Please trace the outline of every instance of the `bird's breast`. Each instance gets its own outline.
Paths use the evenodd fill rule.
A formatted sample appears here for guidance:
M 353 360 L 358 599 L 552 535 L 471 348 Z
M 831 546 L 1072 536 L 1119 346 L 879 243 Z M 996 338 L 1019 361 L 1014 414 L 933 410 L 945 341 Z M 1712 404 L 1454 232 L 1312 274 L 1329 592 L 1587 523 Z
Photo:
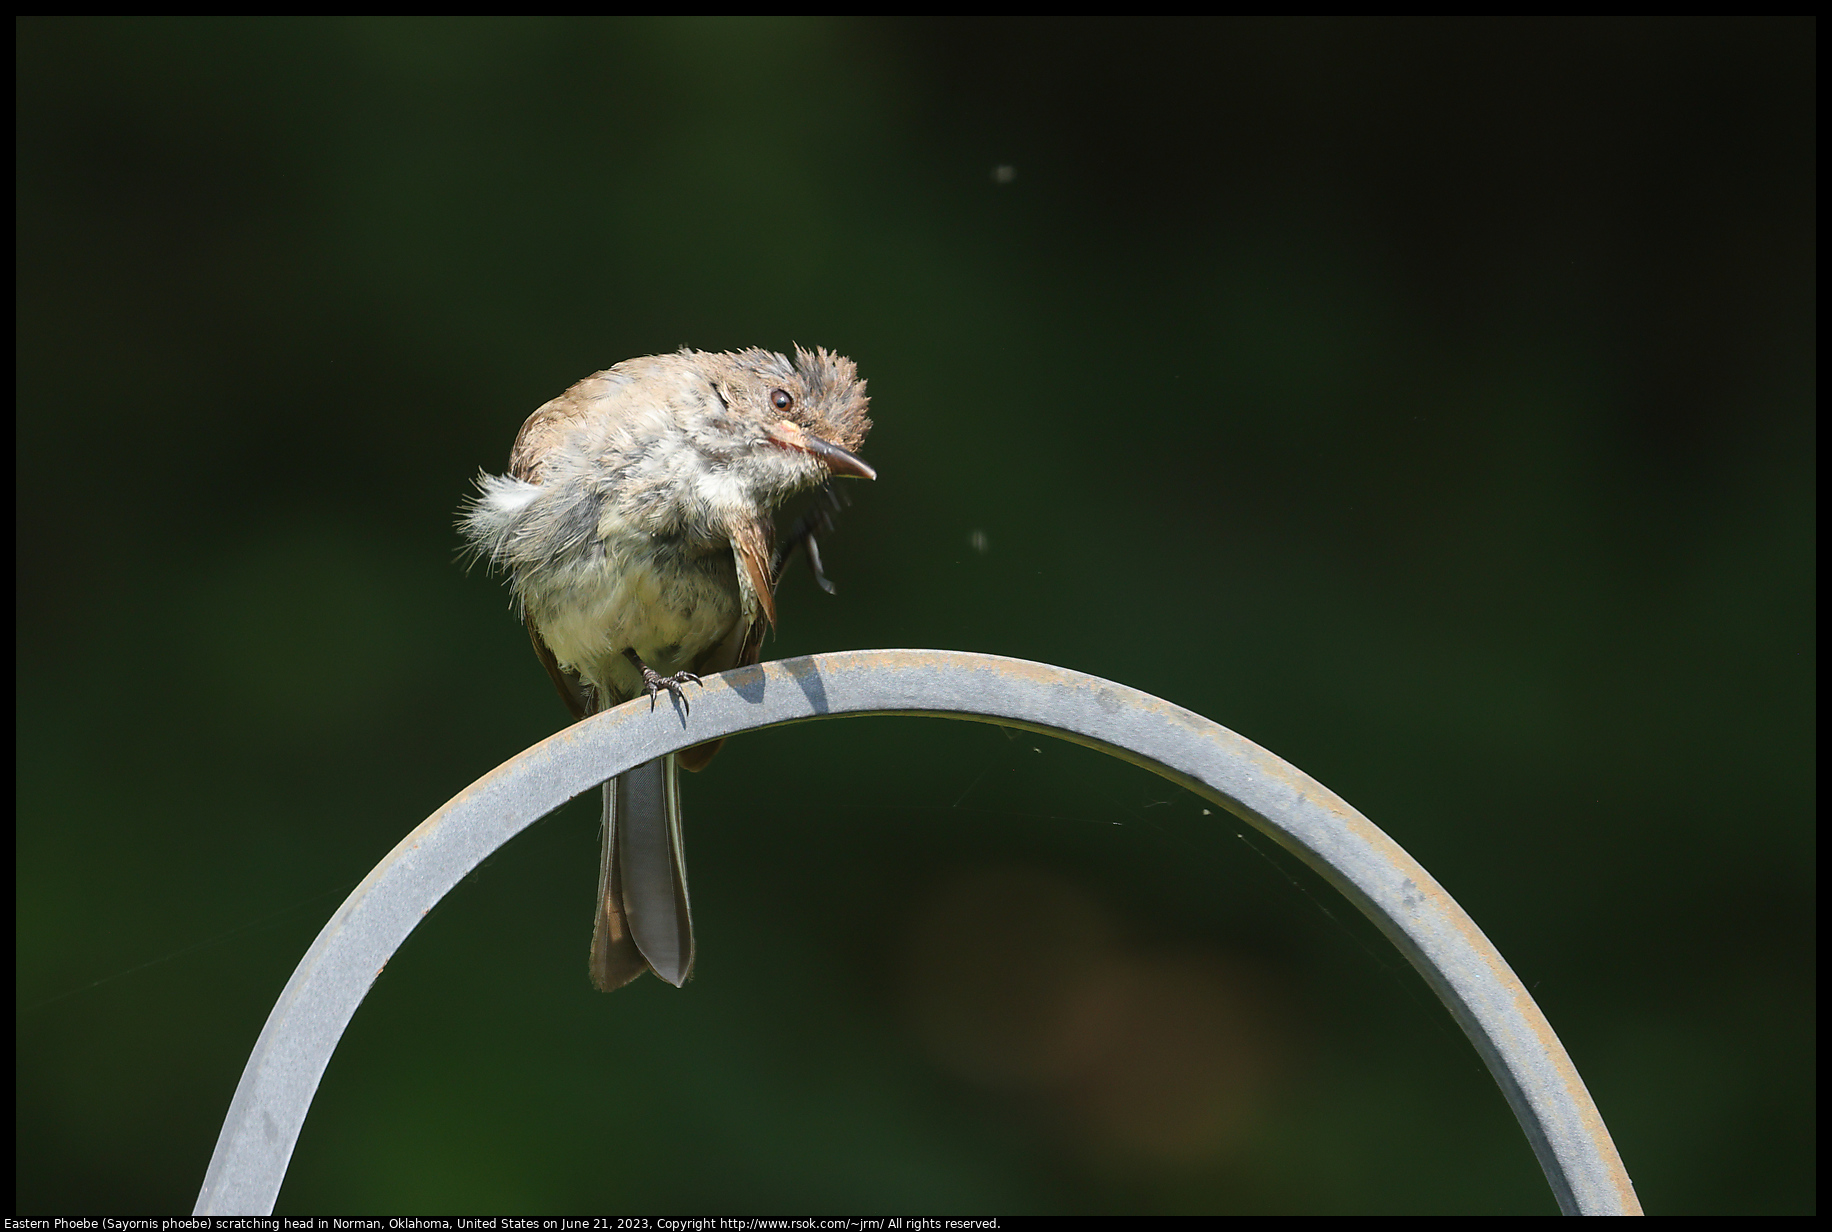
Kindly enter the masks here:
M 681 541 L 635 533 L 603 541 L 603 553 L 559 568 L 549 583 L 524 595 L 530 616 L 559 662 L 591 683 L 621 698 L 635 695 L 638 677 L 622 652 L 632 648 L 649 666 L 666 675 L 682 670 L 728 637 L 743 613 L 732 551 L 694 551 Z

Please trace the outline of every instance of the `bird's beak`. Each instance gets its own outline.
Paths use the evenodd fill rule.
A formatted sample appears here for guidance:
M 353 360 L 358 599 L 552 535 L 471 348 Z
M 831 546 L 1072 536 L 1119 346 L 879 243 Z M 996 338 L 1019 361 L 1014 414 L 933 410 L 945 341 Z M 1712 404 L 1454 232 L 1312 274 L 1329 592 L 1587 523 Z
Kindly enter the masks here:
M 854 476 L 875 480 L 876 472 L 869 464 L 846 449 L 811 434 L 793 422 L 784 420 L 766 424 L 764 431 L 771 439 L 785 446 L 811 454 L 822 462 L 833 474 Z

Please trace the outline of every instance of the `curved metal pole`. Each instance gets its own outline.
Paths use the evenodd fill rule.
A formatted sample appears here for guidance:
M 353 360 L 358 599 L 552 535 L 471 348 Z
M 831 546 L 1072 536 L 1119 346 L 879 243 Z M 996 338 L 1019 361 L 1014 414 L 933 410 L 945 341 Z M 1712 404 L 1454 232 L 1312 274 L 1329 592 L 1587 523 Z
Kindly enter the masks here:
M 1550 1025 L 1497 950 L 1443 888 L 1395 842 L 1333 793 L 1291 765 L 1208 719 L 1129 687 L 1054 666 L 960 651 L 878 650 L 828 654 L 768 663 L 711 677 L 693 694 L 691 716 L 651 709 L 644 699 L 577 723 L 510 760 L 463 791 L 404 838 L 336 911 L 295 971 L 264 1026 L 236 1091 L 195 1208 L 196 1214 L 271 1212 L 308 1108 L 335 1046 L 381 969 L 425 914 L 483 860 L 536 820 L 616 774 L 701 741 L 783 724 L 836 715 L 920 715 L 985 721 L 1067 739 L 1140 765 L 1224 808 L 1278 841 L 1343 892 L 1393 941 L 1444 1001 L 1494 1075 L 1535 1151 L 1564 1213 L 1640 1214 L 1634 1191 L 1595 1106 Z

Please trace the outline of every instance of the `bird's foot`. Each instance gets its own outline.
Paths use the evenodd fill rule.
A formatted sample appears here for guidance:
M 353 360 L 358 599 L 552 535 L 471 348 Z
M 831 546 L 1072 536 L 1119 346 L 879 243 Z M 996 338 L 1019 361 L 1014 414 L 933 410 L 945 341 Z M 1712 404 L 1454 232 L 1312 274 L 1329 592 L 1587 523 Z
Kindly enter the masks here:
M 845 505 L 846 497 L 829 483 L 817 492 L 814 504 L 797 519 L 786 538 L 775 552 L 771 570 L 772 590 L 779 581 L 796 546 L 804 547 L 817 585 L 828 594 L 834 593 L 835 587 L 825 574 L 821 563 L 816 536 L 834 530 L 833 514 Z
M 681 671 L 669 676 L 662 675 L 643 662 L 633 649 L 626 649 L 624 653 L 642 675 L 645 689 L 651 701 L 651 709 L 654 709 L 656 697 L 664 689 L 681 702 L 684 711 L 690 714 L 690 705 L 681 686 L 687 683 L 701 684 L 700 676 L 688 671 Z

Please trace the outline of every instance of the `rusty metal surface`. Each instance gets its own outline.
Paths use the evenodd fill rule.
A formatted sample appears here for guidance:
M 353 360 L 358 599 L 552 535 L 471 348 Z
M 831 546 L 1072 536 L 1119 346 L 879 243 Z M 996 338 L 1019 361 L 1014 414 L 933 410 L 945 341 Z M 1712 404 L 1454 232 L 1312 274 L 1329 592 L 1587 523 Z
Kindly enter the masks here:
M 965 652 L 876 649 L 765 663 L 711 677 L 692 696 L 692 714 L 654 712 L 643 699 L 576 724 L 508 761 L 460 793 L 407 836 L 348 897 L 311 946 L 267 1020 L 235 1094 L 195 1208 L 197 1213 L 271 1213 L 305 1116 L 333 1050 L 371 984 L 420 919 L 477 865 L 527 826 L 611 776 L 707 739 L 816 718 L 846 715 L 917 715 L 993 722 L 1073 741 L 1145 767 L 1244 819 L 1298 856 L 1350 898 L 1406 956 L 1443 1000 L 1498 1080 L 1566 1213 L 1639 1214 L 1640 1206 L 1600 1115 L 1550 1025 L 1497 950 L 1441 886 L 1387 835 L 1313 778 L 1213 721 L 1135 689 L 1050 665 Z

